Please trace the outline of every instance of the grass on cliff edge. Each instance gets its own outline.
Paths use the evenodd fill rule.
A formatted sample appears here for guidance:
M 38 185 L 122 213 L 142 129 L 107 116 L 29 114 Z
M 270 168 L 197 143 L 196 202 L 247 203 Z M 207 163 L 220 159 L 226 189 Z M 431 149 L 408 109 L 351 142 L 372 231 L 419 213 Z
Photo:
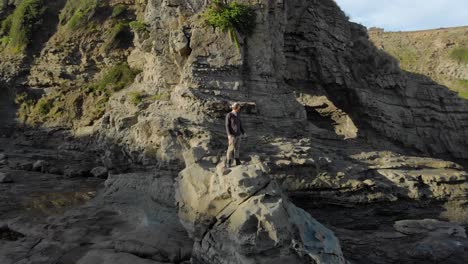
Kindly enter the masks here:
M 31 41 L 32 32 L 35 26 L 41 22 L 45 9 L 44 0 L 24 0 L 16 7 L 12 14 L 2 21 L 0 28 L 0 35 L 2 38 L 2 44 L 8 48 L 8 50 L 15 54 L 23 52 Z
M 247 36 L 252 34 L 255 27 L 255 22 L 256 14 L 254 10 L 251 6 L 239 3 L 236 0 L 228 4 L 221 0 L 214 0 L 207 8 L 207 9 L 203 15 L 203 17 L 208 24 L 214 27 L 228 32 L 232 40 L 240 50 L 240 46 L 238 36 L 238 32 Z
M 468 100 L 468 80 L 460 79 L 461 80 L 457 80 L 453 85 L 455 91 L 458 92 L 459 97 L 463 98 Z
M 94 14 L 94 12 L 99 5 L 99 0 L 68 0 L 65 5 L 59 16 L 60 24 L 62 25 L 66 25 L 69 29 L 74 30 L 80 27 L 85 25 Z
M 453 49 L 450 53 L 450 57 L 454 60 L 455 60 L 459 63 L 461 63 L 468 64 L 468 48 L 461 47 Z

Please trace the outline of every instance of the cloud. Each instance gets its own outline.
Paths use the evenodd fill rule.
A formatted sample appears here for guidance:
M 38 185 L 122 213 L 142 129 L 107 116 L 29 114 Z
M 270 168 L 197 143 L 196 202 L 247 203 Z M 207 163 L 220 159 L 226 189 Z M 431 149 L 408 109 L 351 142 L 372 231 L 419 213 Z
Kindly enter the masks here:
M 468 5 L 467 0 L 378 0 L 336 0 L 342 9 L 350 16 L 352 21 L 362 24 L 368 27 L 376 26 L 384 28 L 387 30 L 416 30 L 458 26 L 468 26 Z

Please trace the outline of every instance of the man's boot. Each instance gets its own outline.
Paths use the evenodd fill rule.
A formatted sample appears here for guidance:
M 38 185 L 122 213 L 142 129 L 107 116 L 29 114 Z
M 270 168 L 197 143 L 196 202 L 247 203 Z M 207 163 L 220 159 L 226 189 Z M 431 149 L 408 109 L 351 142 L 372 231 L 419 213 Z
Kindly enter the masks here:
M 241 164 L 240 158 L 239 160 L 238 158 L 234 160 L 236 161 L 236 166 L 242 165 Z

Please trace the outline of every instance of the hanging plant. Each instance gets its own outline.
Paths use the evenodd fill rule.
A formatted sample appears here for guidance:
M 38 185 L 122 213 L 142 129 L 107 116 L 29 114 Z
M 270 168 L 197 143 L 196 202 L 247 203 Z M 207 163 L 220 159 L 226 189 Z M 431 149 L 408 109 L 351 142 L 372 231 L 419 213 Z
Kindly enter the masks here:
M 234 1 L 229 3 L 219 0 L 213 0 L 203 15 L 206 23 L 216 28 L 219 28 L 224 31 L 227 31 L 231 39 L 240 51 L 240 46 L 238 34 L 242 34 L 249 37 L 252 34 L 255 27 L 255 22 L 256 14 L 254 10 L 251 6 Z

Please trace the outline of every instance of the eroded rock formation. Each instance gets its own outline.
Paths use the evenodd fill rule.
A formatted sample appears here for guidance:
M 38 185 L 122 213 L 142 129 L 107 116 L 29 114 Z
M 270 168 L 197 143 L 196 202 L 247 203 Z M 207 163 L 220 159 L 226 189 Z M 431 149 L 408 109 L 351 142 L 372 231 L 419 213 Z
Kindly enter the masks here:
M 309 214 L 293 205 L 282 192 L 280 187 L 268 174 L 267 170 L 258 157 L 253 157 L 249 164 L 229 170 L 224 169 L 221 163 L 216 172 L 209 169 L 211 164 L 196 163 L 190 164 L 181 173 L 176 187 L 179 206 L 179 216 L 185 228 L 194 239 L 193 263 L 322 263 L 345 263 L 338 240 L 331 231 L 312 218 Z
M 65 215 L 43 220 L 36 227 L 26 221 L 2 219 L 3 232 L 16 239 L 5 243 L 5 249 L 18 249 L 0 259 L 8 263 L 18 259 L 46 264 L 50 259 L 81 263 L 127 261 L 134 263 L 341 263 L 348 261 L 364 264 L 369 259 L 376 263 L 443 261 L 462 264 L 468 243 L 460 225 L 433 222 L 444 231 L 448 227 L 456 231 L 437 236 L 425 229 L 414 232 L 396 221 L 419 216 L 442 218 L 430 203 L 455 203 L 462 214 L 467 211 L 467 174 L 464 168 L 452 161 L 468 159 L 467 143 L 468 111 L 467 103 L 448 90 L 424 77 L 402 72 L 393 59 L 377 49 L 370 43 L 362 26 L 348 22 L 341 10 L 331 0 L 241 1 L 252 5 L 258 16 L 252 37 L 240 36 L 240 50 L 226 33 L 208 26 L 200 16 L 209 1 L 148 0 L 144 14 L 148 32 L 135 32 L 134 48 L 128 50 L 128 64 L 142 70 L 131 86 L 112 95 L 103 116 L 98 121 L 77 123 L 72 137 L 89 140 L 93 152 L 79 153 L 97 161 L 82 169 L 73 167 L 68 176 L 87 174 L 109 175 L 103 190 L 84 206 L 69 210 Z M 243 141 L 243 164 L 230 170 L 222 168 L 226 142 L 223 119 L 233 101 L 242 102 L 242 117 L 249 137 Z M 399 207 L 393 211 L 381 209 L 378 213 L 393 216 L 376 224 L 356 223 L 354 219 L 369 217 L 367 207 L 388 205 Z M 336 206 L 355 209 L 345 216 L 330 220 L 312 204 L 319 203 L 326 209 Z M 402 213 L 400 208 L 407 200 L 427 209 L 421 214 Z M 33 69 L 33 75 L 47 76 L 43 61 L 61 57 L 52 53 L 44 56 Z M 435 250 L 434 236 L 444 245 L 458 245 L 453 249 Z M 47 79 L 30 76 L 29 85 L 47 85 Z M 6 170 L 29 170 L 7 161 Z M 133 93 L 147 98 L 136 103 L 131 99 Z M 85 151 L 69 142 L 65 149 Z M 411 245 L 420 245 L 416 253 L 406 251 Z M 327 227 L 314 219 L 315 214 L 327 222 Z M 363 253 L 377 248 L 376 256 Z M 340 208 L 329 215 L 339 214 L 346 209 Z M 356 230 L 372 230 L 363 235 Z M 434 223 L 429 219 L 420 225 Z M 444 220 L 455 220 L 447 215 Z

